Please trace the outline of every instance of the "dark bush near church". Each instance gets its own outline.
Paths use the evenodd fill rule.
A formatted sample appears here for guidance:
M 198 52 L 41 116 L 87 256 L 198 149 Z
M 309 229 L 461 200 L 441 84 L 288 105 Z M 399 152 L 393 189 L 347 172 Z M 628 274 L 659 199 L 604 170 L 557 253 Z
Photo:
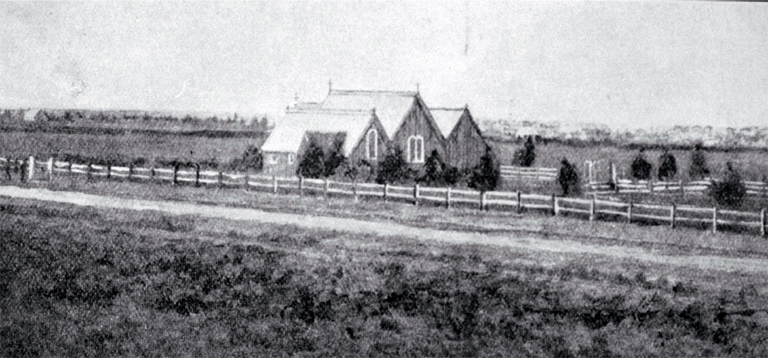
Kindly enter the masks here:
M 725 206 L 731 208 L 736 208 L 740 207 L 746 195 L 746 188 L 740 176 L 737 171 L 733 169 L 732 164 L 730 162 L 726 163 L 727 169 L 725 176 L 721 182 L 712 182 L 709 194 L 719 205 Z

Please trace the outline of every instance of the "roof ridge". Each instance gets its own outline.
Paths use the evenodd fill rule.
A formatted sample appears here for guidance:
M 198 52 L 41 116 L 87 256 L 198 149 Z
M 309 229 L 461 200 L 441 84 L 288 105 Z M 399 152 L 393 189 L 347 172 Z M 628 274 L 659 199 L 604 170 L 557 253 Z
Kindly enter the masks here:
M 462 107 L 430 107 L 429 110 L 447 110 L 458 111 L 462 111 L 466 108 Z
M 348 114 L 350 115 L 355 114 L 359 114 L 372 113 L 372 109 L 348 109 L 326 108 L 291 108 L 286 114 L 297 114 L 295 113 L 304 114 Z
M 352 94 L 388 94 L 408 96 L 413 96 L 418 94 L 418 92 L 412 91 L 405 91 L 383 90 L 352 90 L 336 89 L 332 89 L 330 94 L 339 94 L 343 95 Z

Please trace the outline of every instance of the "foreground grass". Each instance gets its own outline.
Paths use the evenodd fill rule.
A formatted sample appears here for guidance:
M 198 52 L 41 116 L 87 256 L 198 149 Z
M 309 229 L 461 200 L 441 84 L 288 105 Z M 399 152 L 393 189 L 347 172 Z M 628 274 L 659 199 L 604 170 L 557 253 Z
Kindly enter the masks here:
M 425 245 L 411 240 L 389 237 L 365 236 L 232 221 L 166 216 L 157 213 L 91 209 L 31 201 L 2 199 L 0 203 L 0 311 L 5 318 L 0 325 L 0 356 L 458 356 L 657 357 L 680 356 L 765 356 L 768 320 L 764 275 L 742 275 L 655 266 L 599 258 L 528 253 L 478 246 Z

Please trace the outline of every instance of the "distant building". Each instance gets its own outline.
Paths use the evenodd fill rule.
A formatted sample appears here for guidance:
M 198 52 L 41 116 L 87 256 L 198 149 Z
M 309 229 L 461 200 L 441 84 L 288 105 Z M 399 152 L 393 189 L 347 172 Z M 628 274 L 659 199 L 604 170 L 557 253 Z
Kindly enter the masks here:
M 29 109 L 25 110 L 23 116 L 23 120 L 26 122 L 30 122 L 44 118 L 44 112 L 40 109 L 35 108 L 37 109 Z
M 467 108 L 453 109 L 435 109 L 435 116 L 417 92 L 405 91 L 330 90 L 323 102 L 298 102 L 286 109 L 286 117 L 277 124 L 262 148 L 265 158 L 264 173 L 279 175 L 294 175 L 306 146 L 312 141 L 322 146 L 343 145 L 343 154 L 353 165 L 364 159 L 375 168 L 390 149 L 399 148 L 412 169 L 421 169 L 432 151 L 436 151 L 447 163 L 460 168 L 472 167 L 485 152 L 487 146 L 481 132 Z

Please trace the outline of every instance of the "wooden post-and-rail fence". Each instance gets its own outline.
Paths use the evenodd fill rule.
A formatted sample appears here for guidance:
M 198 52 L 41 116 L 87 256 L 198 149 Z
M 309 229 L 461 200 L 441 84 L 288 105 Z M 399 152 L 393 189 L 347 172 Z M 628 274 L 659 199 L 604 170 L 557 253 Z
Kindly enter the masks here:
M 45 162 L 36 162 L 33 156 L 22 160 L 0 158 L 0 166 L 6 169 L 6 180 L 12 180 L 11 170 L 19 174 L 20 181 L 53 180 L 58 175 L 84 175 L 90 178 L 145 180 L 152 182 L 171 182 L 177 185 L 187 183 L 197 185 L 212 185 L 218 187 L 240 187 L 246 190 L 261 189 L 278 194 L 282 188 L 284 192 L 298 192 L 302 197 L 308 192 L 322 193 L 325 198 L 331 195 L 342 195 L 351 196 L 356 200 L 360 197 L 379 198 L 385 202 L 398 199 L 420 205 L 424 202 L 431 202 L 450 208 L 458 204 L 472 205 L 481 210 L 509 208 L 520 214 L 527 210 L 540 210 L 559 217 L 565 213 L 575 214 L 593 221 L 611 217 L 625 217 L 627 224 L 640 220 L 648 220 L 668 223 L 673 229 L 683 223 L 694 223 L 711 227 L 713 234 L 723 225 L 757 228 L 761 236 L 766 237 L 766 208 L 757 213 L 677 205 L 655 205 L 605 200 L 599 200 L 594 196 L 589 199 L 582 199 L 516 192 L 489 191 L 485 192 L 447 188 L 422 187 L 417 184 L 411 187 L 395 186 L 387 184 L 336 182 L 328 179 L 288 178 L 272 176 L 226 173 L 219 171 L 183 170 L 176 166 L 172 169 L 165 168 L 82 164 L 58 161 L 52 158 Z

